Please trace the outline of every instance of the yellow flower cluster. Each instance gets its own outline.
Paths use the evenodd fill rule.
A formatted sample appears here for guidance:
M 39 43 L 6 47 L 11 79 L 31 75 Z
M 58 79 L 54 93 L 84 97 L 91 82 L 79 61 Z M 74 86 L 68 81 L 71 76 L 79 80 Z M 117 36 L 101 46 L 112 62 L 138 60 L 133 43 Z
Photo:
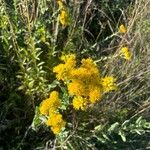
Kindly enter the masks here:
M 66 10 L 61 10 L 60 15 L 60 19 L 59 17 L 60 23 L 64 26 L 70 25 L 69 24 L 69 18 L 68 14 Z
M 61 60 L 65 62 L 64 64 L 59 64 L 58 66 L 54 67 L 53 72 L 57 73 L 56 77 L 58 80 L 62 80 L 65 81 L 69 78 L 71 70 L 73 70 L 76 65 L 76 60 L 74 59 L 76 59 L 75 55 L 74 55 L 70 54 L 72 55 L 63 56 L 62 55 Z
M 52 113 L 54 114 L 50 114 L 50 116 L 47 122 L 47 125 L 52 127 L 51 128 L 51 129 L 55 135 L 59 134 L 61 131 L 63 127 L 65 127 L 66 122 L 64 121 L 61 114 L 57 113 Z
M 40 110 L 41 114 L 46 115 L 48 115 L 50 111 L 51 112 L 56 111 L 58 108 L 59 107 L 61 106 L 61 103 L 59 99 L 59 95 L 58 92 L 55 91 L 51 92 L 51 93 L 48 99 L 42 101 L 41 105 L 40 106 Z
M 73 98 L 73 105 L 76 110 L 82 109 L 80 110 L 86 110 L 87 106 L 87 100 L 84 98 L 80 96 L 77 96 Z
M 70 77 L 71 82 L 68 85 L 68 91 L 70 95 L 80 96 L 84 97 L 88 100 L 89 98 L 89 102 L 95 103 L 96 101 L 100 99 L 100 94 L 102 90 L 101 89 L 100 80 L 101 80 L 98 68 L 97 67 L 94 63 L 92 59 L 90 58 L 86 59 L 82 59 L 81 64 L 81 66 L 77 68 L 74 68 L 70 73 Z M 93 94 L 94 93 L 96 94 Z
M 102 78 L 101 82 L 103 87 L 103 89 L 106 93 L 107 92 L 114 90 L 117 90 L 117 86 L 114 84 L 116 81 L 116 79 L 111 76 L 107 76 L 103 78 Z
M 56 76 L 58 80 L 63 80 L 66 85 L 67 83 L 68 92 L 70 96 L 74 96 L 73 101 L 73 107 L 77 110 L 81 109 L 82 110 L 86 110 L 89 104 L 93 104 L 100 100 L 104 92 L 108 92 L 117 89 L 117 85 L 115 83 L 116 80 L 111 76 L 105 77 L 101 77 L 99 70 L 94 62 L 91 58 L 83 59 L 81 61 L 81 65 L 77 67 L 76 64 L 76 59 L 75 55 L 71 54 L 72 55 L 67 55 L 62 57 L 61 60 L 65 61 L 64 62 L 64 64 L 59 64 L 58 66 L 54 67 L 53 71 L 56 73 Z
M 132 54 L 129 50 L 128 47 L 122 47 L 120 53 L 121 51 L 121 55 L 122 55 L 124 59 L 129 60 L 131 60 Z
M 63 0 L 57 0 L 58 5 L 60 10 L 60 14 L 59 19 L 60 23 L 64 26 L 68 26 L 69 24 L 69 15 L 66 8 L 65 7 L 62 1 Z
M 51 91 L 49 98 L 45 100 L 43 100 L 41 104 L 39 109 L 41 114 L 48 116 L 48 118 L 47 125 L 50 126 L 51 126 L 51 130 L 52 130 L 54 134 L 59 134 L 61 131 L 62 127 L 66 126 L 65 125 L 65 123 L 62 118 L 62 115 L 58 113 L 58 109 L 61 105 L 61 103 L 59 99 L 59 93 L 57 91 L 53 91 L 52 93 Z

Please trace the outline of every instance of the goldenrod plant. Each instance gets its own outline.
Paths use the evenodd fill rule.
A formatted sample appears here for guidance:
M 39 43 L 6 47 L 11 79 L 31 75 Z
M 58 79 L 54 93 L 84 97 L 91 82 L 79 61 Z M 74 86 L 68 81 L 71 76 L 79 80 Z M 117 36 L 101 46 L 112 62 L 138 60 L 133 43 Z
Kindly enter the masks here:
M 69 55 L 63 55 L 61 58 L 62 61 L 64 61 L 64 64 L 60 64 L 54 67 L 53 71 L 56 73 L 56 78 L 64 82 L 64 86 L 66 85 L 67 89 L 65 90 L 68 91 L 68 96 L 73 99 L 69 101 L 71 103 L 64 107 L 69 107 L 69 105 L 72 105 L 75 110 L 82 110 L 86 111 L 88 107 L 92 106 L 94 104 L 99 101 L 101 101 L 103 93 L 104 93 L 117 90 L 117 87 L 116 80 L 113 76 L 109 76 L 103 77 L 101 76 L 97 67 L 93 60 L 91 58 L 83 59 L 81 61 L 81 66 L 77 67 L 77 63 L 75 54 L 71 54 Z M 62 115 L 59 113 L 58 108 L 62 109 L 61 108 L 61 98 L 59 101 L 59 93 L 55 91 L 53 91 L 50 95 L 50 97 L 42 102 L 40 108 L 39 108 L 41 115 L 49 116 L 47 122 L 45 123 L 49 126 L 51 126 L 51 130 L 52 130 L 54 134 L 58 134 L 61 132 L 61 128 L 63 128 L 65 124 L 65 123 L 62 119 Z M 56 126 L 55 124 L 54 122 L 56 122 Z
M 150 50 L 149 37 L 150 33 L 149 16 L 150 0 L 130 0 L 126 1 L 122 0 L 114 0 L 113 2 L 104 0 L 99 1 L 89 0 L 85 1 L 71 0 L 0 0 L 0 101 L 0 149 L 5 150 L 22 149 L 37 149 L 41 150 L 46 149 L 76 150 L 121 149 L 147 149 L 150 147 L 149 142 L 149 135 L 150 123 L 149 121 L 150 95 L 149 91 L 150 87 Z

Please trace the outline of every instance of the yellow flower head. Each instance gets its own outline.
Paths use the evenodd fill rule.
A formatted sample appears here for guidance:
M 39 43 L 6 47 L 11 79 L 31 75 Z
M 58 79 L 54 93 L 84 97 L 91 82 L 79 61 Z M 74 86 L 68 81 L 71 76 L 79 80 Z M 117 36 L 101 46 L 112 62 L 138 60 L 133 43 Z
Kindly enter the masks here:
M 64 121 L 61 114 L 57 113 L 53 113 L 53 115 L 52 113 L 47 121 L 47 125 L 50 126 L 51 126 L 51 130 L 52 130 L 55 135 L 56 133 L 56 135 L 60 133 L 63 127 L 65 127 L 66 122 Z
M 131 60 L 132 54 L 129 50 L 128 47 L 122 47 L 120 52 L 124 59 L 129 60 Z
M 58 65 L 53 68 L 53 72 L 58 74 L 55 75 L 57 76 L 55 77 L 59 80 L 65 80 L 65 72 L 66 68 L 65 70 L 65 64 L 60 64 Z
M 82 63 L 81 67 L 87 68 L 90 69 L 88 68 L 92 69 L 91 68 L 97 69 L 97 67 L 93 60 L 90 58 L 86 58 L 88 59 L 82 59 L 81 63 Z
M 62 116 L 62 115 L 58 113 L 55 113 L 51 114 L 47 122 L 47 125 L 52 126 L 57 126 L 63 121 Z
M 74 97 L 73 101 L 73 105 L 74 109 L 79 110 L 79 109 L 84 110 L 88 109 L 87 108 L 87 99 L 84 98 L 80 96 L 76 96 L 78 97 Z
M 52 126 L 51 129 L 54 134 L 57 135 L 61 132 L 62 128 L 61 126 Z
M 59 9 L 63 9 L 64 6 L 62 0 L 57 0 L 57 3 L 59 7 Z
M 108 92 L 113 90 L 117 90 L 117 86 L 115 82 L 116 82 L 116 79 L 114 77 L 110 76 L 107 76 L 103 78 L 102 77 L 101 82 L 103 89 L 104 92 Z
M 100 79 L 100 73 L 98 68 L 94 62 L 91 58 L 87 58 L 89 59 L 82 59 L 81 64 L 82 62 L 81 67 L 86 68 L 87 72 L 87 74 L 90 78 L 91 82 L 94 83 L 92 82 L 98 83 Z
M 70 25 L 69 24 L 69 16 L 66 10 L 61 10 L 60 15 L 60 19 L 59 17 L 60 23 L 64 26 Z
M 92 59 L 88 58 L 89 59 L 82 59 L 81 63 L 82 63 L 80 67 L 72 70 L 71 73 L 71 79 L 74 80 L 74 79 L 76 80 L 83 81 L 81 82 L 85 84 L 85 86 L 86 86 L 92 83 L 93 85 L 93 82 L 97 82 L 100 78 L 99 71 L 97 67 L 94 63 Z
M 50 98 L 49 96 L 50 102 L 49 115 L 51 111 L 52 113 L 53 111 L 59 109 L 57 108 L 61 106 L 61 103 L 59 99 L 59 93 L 56 91 L 54 91 L 50 93 Z
M 80 68 L 74 69 L 71 71 L 71 78 L 77 80 L 81 81 L 86 80 L 87 82 L 88 78 L 90 78 L 91 74 L 91 72 L 85 68 L 81 67 Z
M 49 96 L 50 99 L 58 99 L 59 97 L 59 93 L 56 91 L 52 91 Z
M 82 81 L 78 80 L 73 80 L 72 82 L 68 84 L 68 91 L 69 95 L 83 96 L 87 96 L 88 94 L 88 90 L 84 83 Z
M 56 78 L 59 80 L 63 80 L 64 81 L 68 79 L 70 75 L 71 70 L 73 70 L 76 65 L 76 61 L 75 58 L 76 58 L 74 54 L 70 55 L 62 56 L 61 59 L 62 60 L 66 63 L 64 64 L 60 64 L 56 66 L 53 68 L 53 72 L 57 73 Z
M 121 26 L 120 24 L 119 31 L 121 33 L 126 33 L 127 31 L 126 27 L 122 24 Z
M 39 108 L 41 114 L 46 115 L 50 114 L 49 113 L 49 109 L 51 104 L 50 103 L 50 99 L 45 99 L 47 100 L 43 100 Z
M 90 92 L 89 97 L 91 103 L 94 103 L 100 100 L 102 95 L 102 90 L 101 92 L 100 87 L 93 87 L 95 88 L 91 88 Z
M 61 60 L 65 62 L 66 63 L 72 63 L 73 61 L 73 65 L 75 61 L 76 63 L 76 58 L 75 54 L 69 54 L 67 55 L 63 55 L 61 56 Z
M 47 99 L 43 101 L 42 102 L 39 109 L 40 109 L 41 114 L 46 115 L 50 114 L 50 112 L 53 112 L 57 110 L 59 106 L 60 108 L 61 104 L 61 103 L 59 99 L 59 93 L 55 91 L 54 91 L 50 93 L 50 97 Z

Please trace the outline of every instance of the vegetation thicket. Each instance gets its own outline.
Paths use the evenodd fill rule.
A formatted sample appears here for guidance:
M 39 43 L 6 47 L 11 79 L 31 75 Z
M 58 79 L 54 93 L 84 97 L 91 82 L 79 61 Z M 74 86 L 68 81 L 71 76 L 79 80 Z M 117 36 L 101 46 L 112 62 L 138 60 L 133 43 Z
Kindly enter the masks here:
M 91 0 L 84 1 L 74 0 L 39 0 L 0 0 L 0 100 L 0 149 L 4 150 L 29 149 L 41 150 L 46 149 L 76 150 L 123 149 L 150 149 L 150 92 L 150 13 L 150 0 L 136 0 L 132 1 L 116 0 L 112 2 L 108 0 L 101 0 L 97 1 Z

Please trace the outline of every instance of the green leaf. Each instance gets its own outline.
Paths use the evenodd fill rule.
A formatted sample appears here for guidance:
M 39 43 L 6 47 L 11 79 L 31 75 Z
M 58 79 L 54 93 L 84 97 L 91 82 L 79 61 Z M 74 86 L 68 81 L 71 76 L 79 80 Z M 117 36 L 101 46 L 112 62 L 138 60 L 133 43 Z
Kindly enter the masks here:
M 39 125 L 41 124 L 42 120 L 40 118 L 40 114 L 39 107 L 36 107 L 35 112 L 35 113 L 32 124 L 31 123 L 31 128 L 36 131 Z
M 119 123 L 117 122 L 113 124 L 112 124 L 108 130 L 109 133 L 114 132 L 116 128 L 120 127 L 119 126 Z
M 136 121 L 135 123 L 137 124 L 141 124 L 140 123 L 142 119 L 142 116 L 140 116 Z
M 56 87 L 58 87 L 56 86 L 60 84 L 59 81 L 55 80 L 49 85 L 48 84 L 49 92 L 52 88 L 53 89 Z
M 143 130 L 140 130 L 136 129 L 134 130 L 137 134 L 142 135 Z
M 103 132 L 102 135 L 106 140 L 110 141 L 109 137 L 105 134 Z
M 130 125 L 130 120 L 126 120 L 121 126 L 123 130 L 127 130 L 129 123 Z
M 68 108 L 64 105 L 62 105 L 61 108 L 61 110 L 66 110 Z
M 123 141 L 123 142 L 127 142 L 126 141 L 125 131 L 124 133 L 121 129 L 118 134 L 119 135 L 120 135 Z
M 101 126 L 103 125 L 99 125 L 95 127 L 94 130 L 99 131 L 101 131 L 103 127 Z
M 103 143 L 105 143 L 107 140 L 105 138 L 96 136 L 92 136 L 95 138 L 99 141 Z
M 19 90 L 23 90 L 25 87 L 22 85 L 23 86 L 19 86 L 18 89 Z
M 144 128 L 150 129 L 150 122 L 146 122 L 144 125 Z

